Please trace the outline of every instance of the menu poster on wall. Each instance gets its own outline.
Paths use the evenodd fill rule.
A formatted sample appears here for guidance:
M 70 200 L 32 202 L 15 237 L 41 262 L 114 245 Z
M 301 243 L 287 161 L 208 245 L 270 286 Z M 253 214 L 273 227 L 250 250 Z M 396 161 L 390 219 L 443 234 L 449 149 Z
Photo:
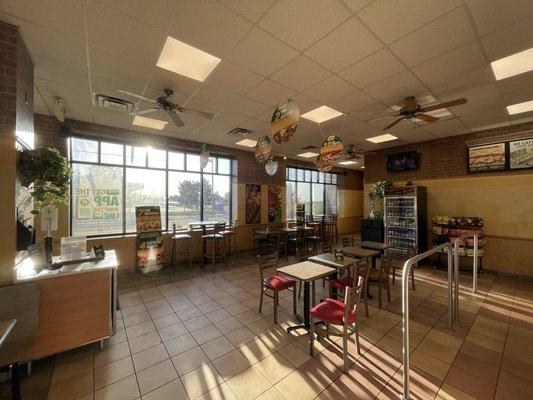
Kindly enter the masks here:
M 304 226 L 305 224 L 305 204 L 299 203 L 297 203 L 296 206 L 296 224 L 299 226 Z
M 509 169 L 518 169 L 533 168 L 533 138 L 523 140 L 509 142 L 509 156 L 510 160 Z
M 506 162 L 505 143 L 498 143 L 486 145 L 468 147 L 468 168 L 469 172 L 482 172 L 489 171 L 504 170 Z
M 246 184 L 246 224 L 259 224 L 261 221 L 261 185 L 254 185 Z
M 137 206 L 135 210 L 136 214 L 136 226 L 137 230 L 136 249 L 136 254 L 137 266 L 143 273 L 160 270 L 163 266 L 164 262 L 164 258 L 163 237 L 161 229 L 161 215 L 159 206 Z
M 282 188 L 274 186 L 268 186 L 268 223 L 276 223 L 281 222 L 282 216 Z

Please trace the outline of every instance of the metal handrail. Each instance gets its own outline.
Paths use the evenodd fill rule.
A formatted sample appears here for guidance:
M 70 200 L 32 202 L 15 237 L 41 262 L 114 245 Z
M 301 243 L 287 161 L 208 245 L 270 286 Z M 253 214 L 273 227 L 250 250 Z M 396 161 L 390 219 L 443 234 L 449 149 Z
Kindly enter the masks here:
M 403 361 L 403 400 L 408 400 L 410 383 L 409 372 L 409 284 L 409 280 L 410 270 L 413 265 L 435 253 L 443 251 L 447 252 L 448 256 L 448 323 L 449 329 L 452 329 L 452 291 L 453 265 L 452 252 L 453 250 L 451 242 L 447 242 L 425 252 L 415 256 L 405 261 L 402 272 L 402 325 L 403 347 L 402 351 Z
M 473 270 L 472 293 L 477 293 L 477 284 L 478 266 L 479 235 L 479 231 L 475 231 L 455 238 L 454 243 L 454 263 L 455 273 L 456 295 L 455 300 L 456 312 L 458 312 L 458 288 L 459 262 L 459 242 L 465 239 L 474 238 Z M 457 313 L 456 316 L 457 319 Z

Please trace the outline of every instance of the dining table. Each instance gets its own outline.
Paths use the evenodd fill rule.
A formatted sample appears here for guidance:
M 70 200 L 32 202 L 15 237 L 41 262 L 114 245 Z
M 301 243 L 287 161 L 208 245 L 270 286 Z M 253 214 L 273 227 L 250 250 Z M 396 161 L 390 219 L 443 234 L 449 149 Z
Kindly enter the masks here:
M 12 332 L 17 322 L 17 319 L 10 319 L 8 320 L 0 321 L 0 348 L 1 348 L 6 340 Z
M 287 332 L 299 329 L 303 329 L 310 330 L 310 312 L 312 300 L 311 299 L 311 290 L 314 295 L 314 285 L 316 280 L 329 276 L 335 276 L 337 269 L 310 261 L 304 261 L 298 263 L 285 266 L 277 269 L 277 273 L 302 281 L 304 284 L 304 305 L 303 316 L 295 315 L 295 316 L 301 323 L 297 325 L 288 327 Z
M 340 259 L 336 258 L 333 253 L 322 253 L 309 257 L 309 261 L 328 266 L 336 269 L 336 278 L 338 278 L 341 271 L 349 268 L 357 263 L 358 261 L 357 259 L 350 257 L 344 256 Z M 330 294 L 336 298 L 337 291 L 336 288 L 332 288 L 330 285 Z

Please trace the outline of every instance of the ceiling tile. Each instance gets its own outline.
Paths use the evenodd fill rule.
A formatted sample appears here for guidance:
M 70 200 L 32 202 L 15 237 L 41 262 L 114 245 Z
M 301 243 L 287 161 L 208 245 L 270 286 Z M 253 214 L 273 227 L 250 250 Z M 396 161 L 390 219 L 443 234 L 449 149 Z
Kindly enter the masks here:
M 260 102 L 264 104 L 268 104 L 273 106 L 287 99 L 292 97 L 295 93 L 295 91 L 269 80 L 265 80 L 257 86 L 249 92 L 248 92 L 246 96 L 252 99 Z
M 158 67 L 154 67 L 153 74 L 148 85 L 151 89 L 161 90 L 165 88 L 171 89 L 175 92 L 183 92 L 188 94 L 189 96 L 195 93 L 201 86 L 201 82 L 186 77 Z
M 302 91 L 331 75 L 331 73 L 321 66 L 304 55 L 295 58 L 274 74 L 272 75 L 271 79 L 297 91 Z
M 323 102 L 318 101 L 300 93 L 299 93 L 295 95 L 290 98 L 295 101 L 299 108 L 300 114 L 301 115 L 307 112 L 319 107 L 324 104 L 321 103 Z
M 376 99 L 387 99 L 396 96 L 400 98 L 404 98 L 410 95 L 413 91 L 421 86 L 421 85 L 417 78 L 409 71 L 405 71 L 391 77 L 385 79 L 366 88 L 365 87 L 365 92 Z
M 264 16 L 258 24 L 277 37 L 300 50 L 304 50 L 340 24 L 349 17 L 350 13 L 338 0 L 333 0 L 313 1 L 310 5 L 309 1 L 303 0 L 279 0 Z
M 387 49 L 382 49 L 362 60 L 357 62 L 339 73 L 339 75 L 357 87 L 363 88 L 390 76 L 398 73 L 405 69 L 405 68 L 391 52 Z
M 271 108 L 272 107 L 245 97 L 241 97 L 227 108 L 228 110 L 238 114 L 244 115 L 249 117 L 253 117 L 262 113 Z
M 341 78 L 335 75 L 333 75 L 304 91 L 305 94 L 314 99 L 315 99 L 324 104 L 354 92 L 357 90 L 356 88 Z
M 456 135 L 465 133 L 468 129 L 458 118 L 448 119 L 449 120 L 439 121 L 426 125 L 424 129 L 437 136 L 442 137 Z
M 457 106 L 450 109 L 455 115 L 460 117 L 468 115 L 476 114 L 484 112 L 488 112 L 491 110 L 495 110 L 502 111 L 505 107 L 502 98 L 498 96 L 494 97 L 481 98 L 474 101 L 470 101 L 463 105 Z
M 190 101 L 187 103 L 187 107 L 190 108 L 209 113 L 216 115 L 221 112 L 221 108 L 194 101 Z M 205 123 L 208 119 L 201 118 Z M 201 117 L 196 117 L 192 116 L 195 118 L 199 118 Z
M 494 80 L 494 76 L 489 65 L 485 65 L 450 77 L 431 84 L 427 85 L 430 90 L 437 96 L 441 98 L 453 96 L 462 91 L 493 82 Z
M 533 2 L 529 0 L 512 0 L 512 2 L 505 0 L 468 0 L 467 3 L 477 28 L 480 35 L 484 35 L 515 23 L 529 16 L 533 15 Z
M 223 109 L 230 103 L 237 101 L 238 97 L 237 95 L 228 92 L 213 88 L 204 85 L 196 92 L 192 99 L 194 101 L 195 101 Z
M 497 122 L 489 123 L 483 125 L 481 124 L 479 125 L 474 122 L 472 122 L 473 126 L 470 130 L 471 132 L 484 131 L 486 130 L 499 128 L 511 125 L 511 121 L 505 121 L 501 122 Z
M 374 0 L 340 0 L 345 4 L 354 12 L 356 12 L 360 10 L 366 6 Z
M 331 102 L 329 105 L 333 108 L 344 113 L 348 113 L 358 108 L 375 103 L 376 101 L 371 97 L 362 91 L 355 91 L 348 95 Z
M 154 27 L 160 30 L 165 31 L 173 14 L 176 4 L 176 0 L 95 0 L 102 4 Z
M 245 122 L 241 124 L 240 123 L 240 127 L 251 130 L 253 132 L 262 133 L 266 133 L 266 132 L 268 128 L 268 124 L 264 121 L 252 118 Z
M 476 40 L 470 43 L 457 48 L 449 52 L 422 63 L 412 68 L 411 70 L 423 83 L 432 83 L 479 66 L 486 64 L 486 60 L 480 46 Z
M 527 113 L 521 114 L 519 115 L 511 116 L 511 123 L 514 125 L 521 124 L 533 121 L 533 117 L 532 112 Z
M 257 73 L 265 76 L 269 76 L 297 55 L 297 51 L 280 41 L 261 29 L 254 27 L 235 48 L 228 57 L 243 66 Z
M 228 124 L 235 125 L 235 127 L 239 126 L 250 119 L 246 116 L 244 115 L 238 114 L 228 110 L 226 110 L 217 114 L 214 119 L 215 122 L 227 123 Z
M 377 0 L 357 14 L 379 37 L 387 43 L 392 42 L 413 31 L 460 5 L 461 0 L 442 0 L 438 1 L 416 0 L 397 0 L 393 1 L 383 0 Z
M 533 94 L 530 87 L 525 87 L 521 90 L 502 95 L 503 102 L 506 106 L 533 100 Z
M 351 18 L 310 48 L 305 52 L 308 56 L 333 71 L 337 72 L 347 67 L 355 62 L 364 58 L 382 47 L 381 42 L 367 29 L 362 24 L 357 18 Z
M 490 61 L 494 61 L 518 52 L 531 48 L 533 44 L 531 39 L 533 36 L 533 17 L 529 17 L 506 28 L 497 31 L 483 37 L 482 36 L 482 41 Z
M 260 83 L 264 78 L 252 72 L 247 70 L 232 62 L 227 60 L 223 60 L 210 75 L 205 82 L 208 85 L 217 88 L 233 92 L 242 95 Z
M 87 0 L 87 21 L 88 41 L 93 44 L 142 61 L 144 63 L 155 65 L 156 59 L 162 47 L 165 37 L 163 32 L 155 29 L 133 18 L 118 12 L 93 1 Z
M 466 98 L 469 102 L 473 102 L 489 98 L 499 97 L 499 93 L 495 84 L 491 83 L 457 93 L 453 95 L 441 98 L 443 101 L 447 101 L 452 100 L 455 98 L 462 97 Z
M 360 107 L 350 112 L 349 111 L 349 115 L 354 117 L 361 121 L 366 121 L 370 119 L 377 118 L 388 115 L 392 114 L 394 112 L 390 108 L 378 102 Z
M 209 0 L 178 0 L 177 5 L 177 11 L 171 24 L 169 30 L 170 36 L 200 49 L 218 57 L 226 56 L 230 51 L 251 27 L 250 23 L 232 10 L 217 2 Z
M 464 116 L 460 118 L 463 123 L 469 128 L 475 130 L 479 130 L 489 125 L 500 124 L 504 126 L 508 124 L 510 119 L 506 111 L 502 109 L 496 108 L 498 109 L 487 109 L 483 111 L 477 113 Z
M 142 95 L 143 91 L 143 86 L 120 80 L 95 73 L 93 72 L 91 75 L 92 88 L 95 93 L 100 93 L 111 96 L 116 97 L 123 98 L 133 102 L 134 104 L 138 103 L 138 99 L 121 93 L 117 90 L 125 90 L 130 92 L 136 94 Z
M 219 0 L 224 4 L 229 7 L 233 9 L 241 15 L 255 22 L 265 13 L 275 0 L 248 1 L 236 0 Z
M 466 43 L 473 41 L 475 37 L 474 31 L 463 8 L 460 7 L 399 40 L 388 47 L 405 63 L 409 66 L 415 65 L 432 58 Z
M 67 64 L 58 62 L 39 56 L 33 56 L 34 62 L 34 76 L 41 79 L 53 81 L 77 87 L 85 90 L 89 90 L 88 72 L 84 69 L 72 68 Z
M 90 101 L 90 93 L 87 88 L 83 88 L 75 87 L 70 85 L 41 79 L 36 77 L 34 81 L 35 85 L 38 89 L 40 94 L 44 96 L 55 97 L 60 97 L 66 99 L 68 95 L 72 95 L 78 99 L 86 97 Z
M 75 118 L 74 115 L 78 116 L 82 115 L 84 119 L 91 118 L 93 113 L 91 97 L 89 92 L 81 91 L 77 89 L 63 85 L 46 83 L 40 81 L 36 81 L 39 90 L 48 109 L 53 110 L 56 97 L 61 97 L 65 103 L 67 118 Z
M 529 72 L 521 74 L 501 80 L 497 81 L 496 84 L 498 87 L 500 93 L 505 94 L 511 93 L 517 91 L 523 90 L 525 88 L 529 88 L 533 87 L 533 71 L 529 71 Z

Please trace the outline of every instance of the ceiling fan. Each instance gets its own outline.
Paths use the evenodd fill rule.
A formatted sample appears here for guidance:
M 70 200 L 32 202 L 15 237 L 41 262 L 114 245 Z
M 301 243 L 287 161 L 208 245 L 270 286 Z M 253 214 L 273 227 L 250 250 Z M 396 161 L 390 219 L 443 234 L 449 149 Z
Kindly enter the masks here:
M 465 104 L 468 99 L 461 98 L 446 102 L 425 107 L 421 107 L 414 96 L 409 96 L 404 99 L 404 105 L 394 114 L 382 117 L 374 118 L 364 122 L 367 122 L 375 120 L 386 119 L 394 117 L 401 117 L 382 129 L 387 130 L 394 126 L 405 119 L 418 119 L 430 123 L 436 122 L 440 118 L 424 113 L 428 112 L 450 107 Z
M 346 148 L 345 152 L 340 159 L 345 160 L 355 160 L 360 159 L 364 152 L 360 151 L 357 151 L 354 144 L 350 144 L 346 146 Z
M 211 120 L 213 118 L 213 114 L 198 110 L 180 106 L 177 104 L 171 102 L 171 98 L 174 92 L 170 89 L 163 89 L 164 96 L 157 97 L 157 100 L 153 100 L 140 95 L 135 94 L 128 91 L 119 89 L 118 92 L 140 99 L 153 103 L 154 107 L 149 109 L 143 110 L 132 114 L 137 115 L 141 115 L 150 113 L 159 110 L 164 110 L 166 114 L 168 114 L 176 126 L 181 127 L 185 125 L 179 114 L 182 113 Z

